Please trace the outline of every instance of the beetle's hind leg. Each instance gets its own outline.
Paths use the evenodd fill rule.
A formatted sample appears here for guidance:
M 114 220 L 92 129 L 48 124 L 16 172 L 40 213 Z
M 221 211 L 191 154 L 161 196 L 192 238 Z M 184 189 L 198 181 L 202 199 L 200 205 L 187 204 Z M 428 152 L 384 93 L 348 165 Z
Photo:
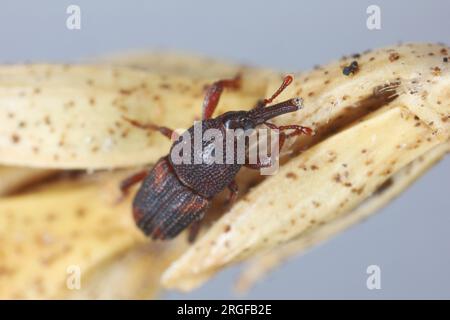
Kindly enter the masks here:
M 189 243 L 193 243 L 197 237 L 202 225 L 202 219 L 203 218 L 193 221 L 189 227 L 188 234 L 188 241 Z M 233 180 L 228 186 L 228 188 L 230 192 L 229 196 L 225 203 L 228 206 L 232 204 L 236 201 L 238 193 L 238 187 L 237 182 Z
M 178 135 L 174 130 L 167 127 L 162 126 L 158 126 L 154 124 L 150 123 L 142 123 L 136 120 L 130 119 L 126 117 L 123 116 L 122 118 L 134 126 L 140 128 L 140 129 L 157 131 L 164 135 L 165 136 L 170 139 L 174 138 L 174 139 L 178 138 Z
M 131 187 L 140 182 L 144 180 L 148 174 L 148 170 L 143 170 L 129 176 L 122 181 L 121 182 L 119 186 L 121 194 L 117 202 L 120 202 L 126 198 L 128 194 Z
M 241 76 L 238 74 L 235 78 L 229 79 L 225 79 L 215 82 L 207 88 L 207 89 L 203 103 L 202 110 L 202 119 L 205 120 L 211 118 L 219 102 L 222 93 L 224 88 L 237 89 L 240 87 L 241 81 Z

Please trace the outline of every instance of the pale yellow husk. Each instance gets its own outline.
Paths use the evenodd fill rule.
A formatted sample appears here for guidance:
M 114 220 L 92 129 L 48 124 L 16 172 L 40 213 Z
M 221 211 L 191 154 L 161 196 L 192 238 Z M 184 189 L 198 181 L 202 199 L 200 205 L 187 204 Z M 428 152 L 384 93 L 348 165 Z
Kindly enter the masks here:
M 47 168 L 78 169 L 90 169 L 128 167 L 151 163 L 166 153 L 171 143 L 158 133 L 144 131 L 130 125 L 123 116 L 144 122 L 149 121 L 176 129 L 185 129 L 200 118 L 204 89 L 212 81 L 201 78 L 194 79 L 188 76 L 166 75 L 148 71 L 119 67 L 95 65 L 13 65 L 0 67 L 0 122 L 0 164 Z M 225 93 L 217 111 L 219 113 L 230 108 L 250 108 L 263 95 L 264 85 L 253 86 L 259 78 L 249 78 L 244 75 L 242 89 Z
M 185 245 L 181 238 L 178 246 L 174 243 L 164 245 L 152 243 L 141 234 L 135 226 L 130 214 L 130 198 L 119 202 L 118 182 L 128 173 L 100 174 L 74 180 L 65 180 L 44 185 L 33 192 L 5 198 L 0 201 L 0 299 L 62 299 L 67 298 L 86 299 L 125 298 L 123 299 L 152 298 L 160 291 L 159 279 L 162 272 Z M 78 275 L 78 269 L 80 273 L 79 283 L 73 278 Z
M 295 81 L 276 101 L 299 96 L 305 98 L 305 110 L 275 119 L 277 124 L 299 124 L 313 127 L 318 135 L 312 140 L 301 138 L 284 153 L 290 153 L 277 174 L 256 185 L 188 248 L 183 235 L 172 243 L 154 244 L 143 237 L 132 221 L 130 198 L 119 204 L 117 186 L 124 173 L 116 172 L 88 175 L 80 179 L 46 184 L 30 193 L 1 198 L 0 206 L 0 298 L 124 298 L 153 297 L 159 289 L 158 279 L 163 271 L 162 283 L 165 287 L 191 291 L 225 267 L 251 257 L 260 257 L 250 269 L 254 277 L 244 277 L 240 284 L 241 289 L 247 287 L 273 265 L 319 241 L 323 241 L 386 204 L 446 152 L 450 133 L 450 80 L 448 64 L 443 61 L 449 49 L 441 45 L 414 44 L 396 46 L 367 53 L 358 58 L 360 70 L 352 76 L 344 76 L 341 69 L 354 58 L 339 61 L 304 74 L 295 75 Z M 177 128 L 186 128 L 199 118 L 204 87 L 217 76 L 234 75 L 237 70 L 243 74 L 243 87 L 235 92 L 226 91 L 217 112 L 250 108 L 258 99 L 268 96 L 279 86 L 281 77 L 275 72 L 198 59 L 140 55 L 89 65 L 54 65 L 0 66 L 0 157 L 0 164 L 48 169 L 105 169 L 148 165 L 169 151 L 170 142 L 159 135 L 137 129 L 122 120 L 123 116 Z M 82 271 L 82 289 L 74 291 L 67 288 L 67 266 L 78 265 Z M 365 113 L 365 118 L 350 119 L 356 110 L 369 106 L 383 92 L 391 96 L 392 102 L 375 102 L 379 110 Z M 242 192 L 259 180 L 256 174 L 244 169 L 237 178 Z M 383 193 L 376 193 L 391 178 L 393 186 Z M 336 124 L 343 119 L 347 126 L 344 130 Z M 13 168 L 6 167 L 4 173 L 13 175 Z M 16 175 L 33 176 L 34 172 L 25 172 Z M 298 152 L 310 144 L 314 145 L 305 152 Z
M 293 256 L 302 254 L 308 249 L 335 235 L 356 223 L 362 221 L 378 210 L 385 206 L 425 173 L 434 165 L 442 159 L 450 150 L 450 143 L 439 145 L 412 162 L 395 174 L 378 190 L 355 209 L 318 228 L 313 228 L 308 232 L 276 249 L 262 254 L 250 260 L 240 275 L 235 286 L 236 291 L 242 294 L 247 292 L 257 281 L 261 281 L 264 276 L 272 270 Z
M 161 291 L 159 280 L 161 274 L 171 261 L 177 257 L 188 245 L 184 238 L 165 244 L 152 243 L 143 237 L 135 227 L 129 210 L 131 197 L 121 204 L 118 200 L 120 196 L 118 186 L 121 180 L 139 168 L 124 172 L 107 172 L 83 175 L 74 180 L 66 178 L 39 185 L 39 181 L 57 175 L 62 171 L 35 168 L 2 166 L 0 170 L 0 194 L 6 196 L 11 193 L 35 186 L 28 193 L 6 198 L 0 202 L 0 219 L 4 228 L 0 234 L 2 238 L 7 239 L 0 248 L 2 259 L 0 266 L 0 298 L 75 299 L 120 299 L 155 298 Z M 175 77 L 179 72 L 172 74 L 174 61 L 170 59 L 158 68 L 159 77 Z M 72 268 L 80 266 L 81 273 L 80 288 L 71 288 L 73 277 Z M 105 234 L 109 234 L 109 238 L 104 241 L 93 241 L 99 237 L 103 239 Z M 76 79 L 66 79 L 68 83 L 60 84 L 71 86 Z M 18 128 L 26 127 L 27 122 L 19 122 Z M 148 54 L 145 59 L 154 60 L 153 54 Z M 222 70 L 230 69 L 230 65 L 223 65 Z M 173 118 L 180 117 L 180 112 L 175 112 Z M 189 95 L 184 88 L 180 95 Z M 235 68 L 227 74 L 234 76 Z M 103 226 L 103 221 L 114 220 Z M 24 86 L 33 85 L 33 80 Z M 112 240 L 117 231 L 117 240 Z M 213 70 L 203 71 L 205 75 Z M 48 167 L 58 167 L 49 163 Z M 75 85 L 75 90 L 81 89 Z M 84 161 L 91 161 L 89 157 Z
M 199 285 L 224 267 L 260 253 L 278 249 L 279 245 L 309 234 L 311 230 L 322 228 L 356 208 L 383 184 L 406 166 L 448 140 L 450 127 L 450 78 L 448 66 L 442 59 L 448 54 L 448 48 L 440 45 L 403 45 L 375 51 L 363 55 L 358 59 L 360 71 L 349 77 L 342 75 L 342 67 L 352 60 L 341 61 L 297 77 L 295 82 L 279 99 L 299 95 L 305 97 L 305 111 L 279 118 L 277 123 L 297 123 L 314 127 L 319 131 L 330 125 L 340 116 L 345 116 L 348 109 L 363 106 L 361 102 L 372 96 L 375 88 L 383 85 L 396 83 L 397 98 L 377 111 L 369 113 L 367 117 L 292 159 L 280 169 L 276 175 L 269 178 L 252 190 L 211 228 L 207 233 L 164 273 L 163 282 L 166 287 L 189 290 Z M 277 86 L 273 82 L 272 89 Z
M 9 194 L 22 188 L 34 183 L 50 177 L 55 174 L 54 170 L 37 169 L 31 168 L 18 167 L 0 166 L 0 196 L 4 196 Z

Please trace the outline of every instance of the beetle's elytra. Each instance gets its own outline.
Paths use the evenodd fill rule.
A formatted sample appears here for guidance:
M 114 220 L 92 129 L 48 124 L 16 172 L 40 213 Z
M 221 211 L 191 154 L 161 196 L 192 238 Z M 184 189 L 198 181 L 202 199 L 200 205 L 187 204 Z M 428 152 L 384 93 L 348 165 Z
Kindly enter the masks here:
M 140 172 L 124 180 L 120 186 L 124 193 L 133 185 L 144 180 L 133 201 L 133 214 L 137 225 L 145 234 L 153 239 L 170 239 L 175 237 L 182 231 L 192 224 L 191 241 L 195 236 L 196 230 L 213 197 L 224 189 L 228 187 L 230 191 L 230 201 L 235 200 L 238 190 L 234 179 L 242 165 L 254 169 L 258 169 L 268 165 L 258 162 L 252 165 L 246 160 L 244 164 L 237 162 L 237 156 L 232 164 L 226 161 L 227 152 L 236 152 L 236 146 L 240 136 L 235 137 L 234 146 L 231 151 L 225 148 L 222 152 L 224 161 L 221 163 L 205 161 L 201 163 L 194 162 L 194 125 L 185 132 L 191 137 L 190 153 L 191 163 L 175 163 L 170 154 L 161 158 L 149 172 Z M 260 125 L 264 124 L 270 128 L 279 130 L 279 148 L 281 148 L 286 138 L 301 134 L 312 134 L 312 129 L 297 125 L 277 126 L 267 121 L 282 114 L 298 111 L 302 106 L 302 100 L 298 98 L 290 99 L 271 106 L 267 106 L 292 82 L 292 76 L 286 76 L 280 88 L 275 92 L 271 98 L 260 101 L 254 108 L 248 111 L 231 111 L 214 118 L 212 116 L 224 88 L 238 89 L 240 85 L 240 76 L 230 79 L 217 81 L 208 88 L 204 101 L 201 127 L 202 133 L 209 129 L 218 129 L 225 134 L 229 130 L 241 129 L 246 130 L 253 129 Z M 168 138 L 172 138 L 173 130 L 166 127 L 160 127 L 153 124 L 142 124 L 134 120 L 126 119 L 132 124 L 142 129 L 157 130 Z M 214 141 L 202 141 L 201 158 L 207 159 Z M 171 152 L 179 143 L 184 143 L 181 135 L 172 145 Z M 288 135 L 286 130 L 293 130 Z
M 196 193 L 189 187 L 180 181 L 173 169 L 167 156 L 160 159 L 153 168 L 148 176 L 144 181 L 135 198 L 133 205 L 134 218 L 139 227 L 146 235 L 150 235 L 155 239 L 161 239 L 174 237 L 194 221 L 201 219 L 209 203 L 208 199 Z

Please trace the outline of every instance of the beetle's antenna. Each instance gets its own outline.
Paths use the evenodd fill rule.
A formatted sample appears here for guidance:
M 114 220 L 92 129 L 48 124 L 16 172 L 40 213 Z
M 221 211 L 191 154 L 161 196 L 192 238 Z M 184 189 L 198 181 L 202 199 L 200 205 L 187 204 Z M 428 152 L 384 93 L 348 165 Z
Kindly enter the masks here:
M 176 136 L 176 133 L 171 129 L 166 127 L 160 126 L 150 123 L 142 123 L 136 120 L 131 119 L 124 116 L 121 118 L 128 122 L 132 125 L 136 127 L 141 129 L 148 130 L 158 131 L 165 136 L 170 139 L 174 136 L 174 132 Z
M 269 104 L 285 90 L 287 86 L 288 86 L 292 83 L 293 79 L 294 78 L 290 75 L 286 75 L 288 76 L 285 76 L 281 85 L 275 93 L 268 99 L 264 99 L 262 105 L 260 106 L 265 106 Z

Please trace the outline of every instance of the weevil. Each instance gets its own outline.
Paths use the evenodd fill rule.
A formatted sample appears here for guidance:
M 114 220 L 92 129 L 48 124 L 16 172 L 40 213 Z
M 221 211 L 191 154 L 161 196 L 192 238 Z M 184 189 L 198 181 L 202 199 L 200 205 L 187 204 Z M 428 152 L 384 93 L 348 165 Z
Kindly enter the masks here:
M 214 196 L 226 188 L 230 189 L 229 204 L 237 198 L 238 188 L 234 178 L 242 166 L 254 169 L 258 169 L 271 165 L 258 160 L 254 163 L 250 163 L 247 158 L 244 163 L 237 162 L 237 156 L 233 162 L 213 163 L 205 162 L 175 163 L 172 158 L 172 153 L 169 154 L 159 159 L 151 170 L 139 172 L 129 177 L 122 182 L 120 188 L 125 195 L 132 185 L 143 181 L 134 198 L 132 205 L 133 217 L 138 227 L 149 237 L 162 240 L 174 238 L 182 231 L 191 225 L 189 240 L 193 242 L 201 221 Z M 273 101 L 293 80 L 292 76 L 287 75 L 277 91 L 268 99 L 260 100 L 250 111 L 230 111 L 216 117 L 212 117 L 224 88 L 237 89 L 241 86 L 241 77 L 217 81 L 207 88 L 203 104 L 201 127 L 202 133 L 211 128 L 217 129 L 224 133 L 228 130 L 251 130 L 264 123 L 268 128 L 279 130 L 279 150 L 287 138 L 302 134 L 310 135 L 314 132 L 310 128 L 297 125 L 276 126 L 268 120 L 284 114 L 294 112 L 302 108 L 302 98 L 294 98 L 269 106 Z M 178 135 L 171 129 L 150 123 L 143 123 L 124 117 L 132 125 L 142 129 L 158 131 L 169 139 Z M 202 147 L 200 151 L 195 150 L 194 141 L 190 144 L 192 160 L 195 152 L 201 152 L 200 157 L 204 159 L 207 154 L 211 154 L 213 141 L 201 141 Z M 181 134 L 172 144 L 171 151 L 183 142 Z M 194 139 L 194 125 L 184 132 Z M 226 158 L 226 150 L 222 156 Z M 292 130 L 288 134 L 285 130 Z

